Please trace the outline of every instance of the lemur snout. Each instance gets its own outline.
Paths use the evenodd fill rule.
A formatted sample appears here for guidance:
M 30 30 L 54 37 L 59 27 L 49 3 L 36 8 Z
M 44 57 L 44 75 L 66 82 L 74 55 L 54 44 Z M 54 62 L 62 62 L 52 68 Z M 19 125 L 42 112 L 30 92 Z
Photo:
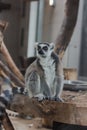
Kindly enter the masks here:
M 44 54 L 44 53 L 42 49 L 41 49 L 37 52 L 42 55 Z

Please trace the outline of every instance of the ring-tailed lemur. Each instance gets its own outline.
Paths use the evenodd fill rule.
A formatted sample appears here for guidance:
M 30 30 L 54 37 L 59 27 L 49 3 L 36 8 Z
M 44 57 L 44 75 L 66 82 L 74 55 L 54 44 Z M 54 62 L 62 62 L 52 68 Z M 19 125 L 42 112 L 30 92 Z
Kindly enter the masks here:
M 63 70 L 60 59 L 59 58 L 54 52 L 54 44 L 52 43 L 36 43 L 36 46 L 37 58 L 27 69 L 25 75 L 25 85 L 28 92 L 28 96 L 31 98 L 34 97 L 38 98 L 39 102 L 40 101 L 47 98 L 48 99 L 60 101 L 62 101 L 62 99 L 60 98 L 63 87 Z

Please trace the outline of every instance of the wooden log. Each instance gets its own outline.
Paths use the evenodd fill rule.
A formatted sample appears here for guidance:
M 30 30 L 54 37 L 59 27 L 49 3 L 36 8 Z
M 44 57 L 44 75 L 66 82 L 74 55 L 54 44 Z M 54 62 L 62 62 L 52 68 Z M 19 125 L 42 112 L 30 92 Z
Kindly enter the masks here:
M 60 58 L 62 58 L 64 54 L 67 47 L 68 46 L 71 39 L 71 37 L 72 35 L 76 24 L 78 12 L 79 4 L 79 0 L 67 0 L 66 5 L 65 11 L 65 15 L 60 31 L 60 33 L 57 38 L 55 44 L 55 52 L 58 54 Z
M 64 75 L 64 79 L 67 80 L 77 80 L 77 69 L 73 68 L 65 68 L 63 69 Z
M 29 115 L 35 117 L 41 117 L 42 113 L 40 111 L 37 107 L 38 106 L 33 105 L 38 103 L 38 101 L 36 100 L 31 100 L 26 96 L 20 94 L 16 94 L 18 95 L 15 95 L 13 100 L 11 104 L 11 108 L 10 106 L 11 110 L 12 110 L 19 113 L 21 115 Z M 18 104 L 19 101 L 19 106 Z M 29 107 L 26 107 L 27 106 Z
M 18 86 L 23 87 L 25 87 L 24 83 L 19 79 L 18 78 L 18 77 L 13 74 L 5 64 L 1 61 L 0 62 L 0 67 L 8 76 L 8 78 L 9 76 L 11 80 L 15 82 L 14 83 Z
M 5 110 L 5 114 L 2 121 L 2 125 L 4 126 L 5 130 L 15 130 L 7 114 Z
M 9 67 L 16 76 L 23 82 L 24 82 L 24 77 L 23 76 L 15 64 L 8 51 L 4 43 L 3 39 L 3 35 L 1 31 L 0 32 L 0 51 L 3 55 L 5 60 L 7 63 Z
M 16 95 L 13 100 L 11 105 L 11 109 L 18 112 L 18 113 L 26 115 L 31 115 L 35 117 L 39 117 L 43 118 L 43 122 L 45 126 L 50 127 L 52 127 L 53 121 L 65 123 L 71 124 L 75 124 L 85 126 L 87 126 L 87 104 L 86 100 L 84 100 L 85 99 L 87 99 L 87 93 L 85 96 L 83 95 L 83 100 L 80 100 L 82 99 L 77 98 L 76 102 L 73 100 L 69 102 L 70 101 L 62 103 L 61 103 L 54 101 L 43 100 L 42 102 L 39 102 L 35 99 L 30 99 L 26 96 L 20 95 Z M 69 95 L 71 94 L 69 91 Z

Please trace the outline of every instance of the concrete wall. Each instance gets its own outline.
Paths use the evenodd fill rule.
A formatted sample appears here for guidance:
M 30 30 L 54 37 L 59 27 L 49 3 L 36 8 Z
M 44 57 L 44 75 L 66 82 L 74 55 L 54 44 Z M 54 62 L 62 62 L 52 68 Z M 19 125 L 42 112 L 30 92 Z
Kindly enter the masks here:
M 84 0 L 80 0 L 79 9 L 77 21 L 76 27 L 75 27 L 71 40 L 66 52 L 64 59 L 64 63 L 65 63 L 66 60 L 67 62 L 68 63 L 64 64 L 66 66 L 64 67 L 75 68 L 79 71 L 80 58 L 80 54 L 81 40 L 82 26 L 83 7 Z
M 4 20 L 9 22 L 9 25 L 6 31 L 5 30 L 4 39 L 6 46 L 8 49 L 13 59 L 16 63 L 18 63 L 18 59 L 19 45 L 19 35 L 20 21 L 20 0 L 2 0 L 2 2 L 10 3 L 11 5 L 11 9 L 9 10 L 4 10 L 1 12 L 0 13 L 0 20 Z
M 84 0 L 84 5 L 83 12 L 84 16 L 83 14 L 82 27 L 82 31 L 81 44 L 81 48 L 80 61 L 80 65 L 79 74 L 81 77 L 79 78 L 83 77 L 81 78 L 85 77 L 83 78 L 86 79 L 87 82 L 87 0 Z
M 55 0 L 55 7 L 53 7 L 49 6 L 49 1 L 47 0 L 45 0 L 45 4 L 44 15 L 43 30 L 43 36 L 42 41 L 49 41 L 50 42 L 55 41 L 58 34 L 63 20 L 64 15 L 64 11 L 65 1 L 67 0 Z
M 20 26 L 19 35 L 20 33 L 19 38 L 19 56 L 27 56 L 28 41 L 28 37 L 29 25 L 29 10 L 30 10 L 29 6 L 29 2 L 23 1 L 25 0 L 21 0 L 20 7 L 21 5 L 21 16 L 20 20 L 21 18 L 20 22 Z
M 30 2 L 30 6 L 29 15 L 29 21 L 28 25 L 29 23 L 28 32 L 28 40 L 27 45 L 28 43 L 27 52 L 27 57 L 31 57 L 35 55 L 35 44 L 36 40 L 37 26 L 37 18 L 38 6 L 38 2 L 36 1 L 32 1 L 34 2 Z

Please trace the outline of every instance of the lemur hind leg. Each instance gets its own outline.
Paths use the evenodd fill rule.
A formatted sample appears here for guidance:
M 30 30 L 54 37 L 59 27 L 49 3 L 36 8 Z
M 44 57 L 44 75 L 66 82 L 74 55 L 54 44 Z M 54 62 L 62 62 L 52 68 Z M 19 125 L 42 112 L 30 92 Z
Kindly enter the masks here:
M 31 73 L 28 78 L 27 82 L 27 86 L 28 94 L 30 98 L 34 97 L 38 99 L 40 101 L 44 99 L 46 97 L 42 94 L 44 93 L 41 93 L 40 79 L 40 78 L 37 72 L 35 72 L 35 71 Z

